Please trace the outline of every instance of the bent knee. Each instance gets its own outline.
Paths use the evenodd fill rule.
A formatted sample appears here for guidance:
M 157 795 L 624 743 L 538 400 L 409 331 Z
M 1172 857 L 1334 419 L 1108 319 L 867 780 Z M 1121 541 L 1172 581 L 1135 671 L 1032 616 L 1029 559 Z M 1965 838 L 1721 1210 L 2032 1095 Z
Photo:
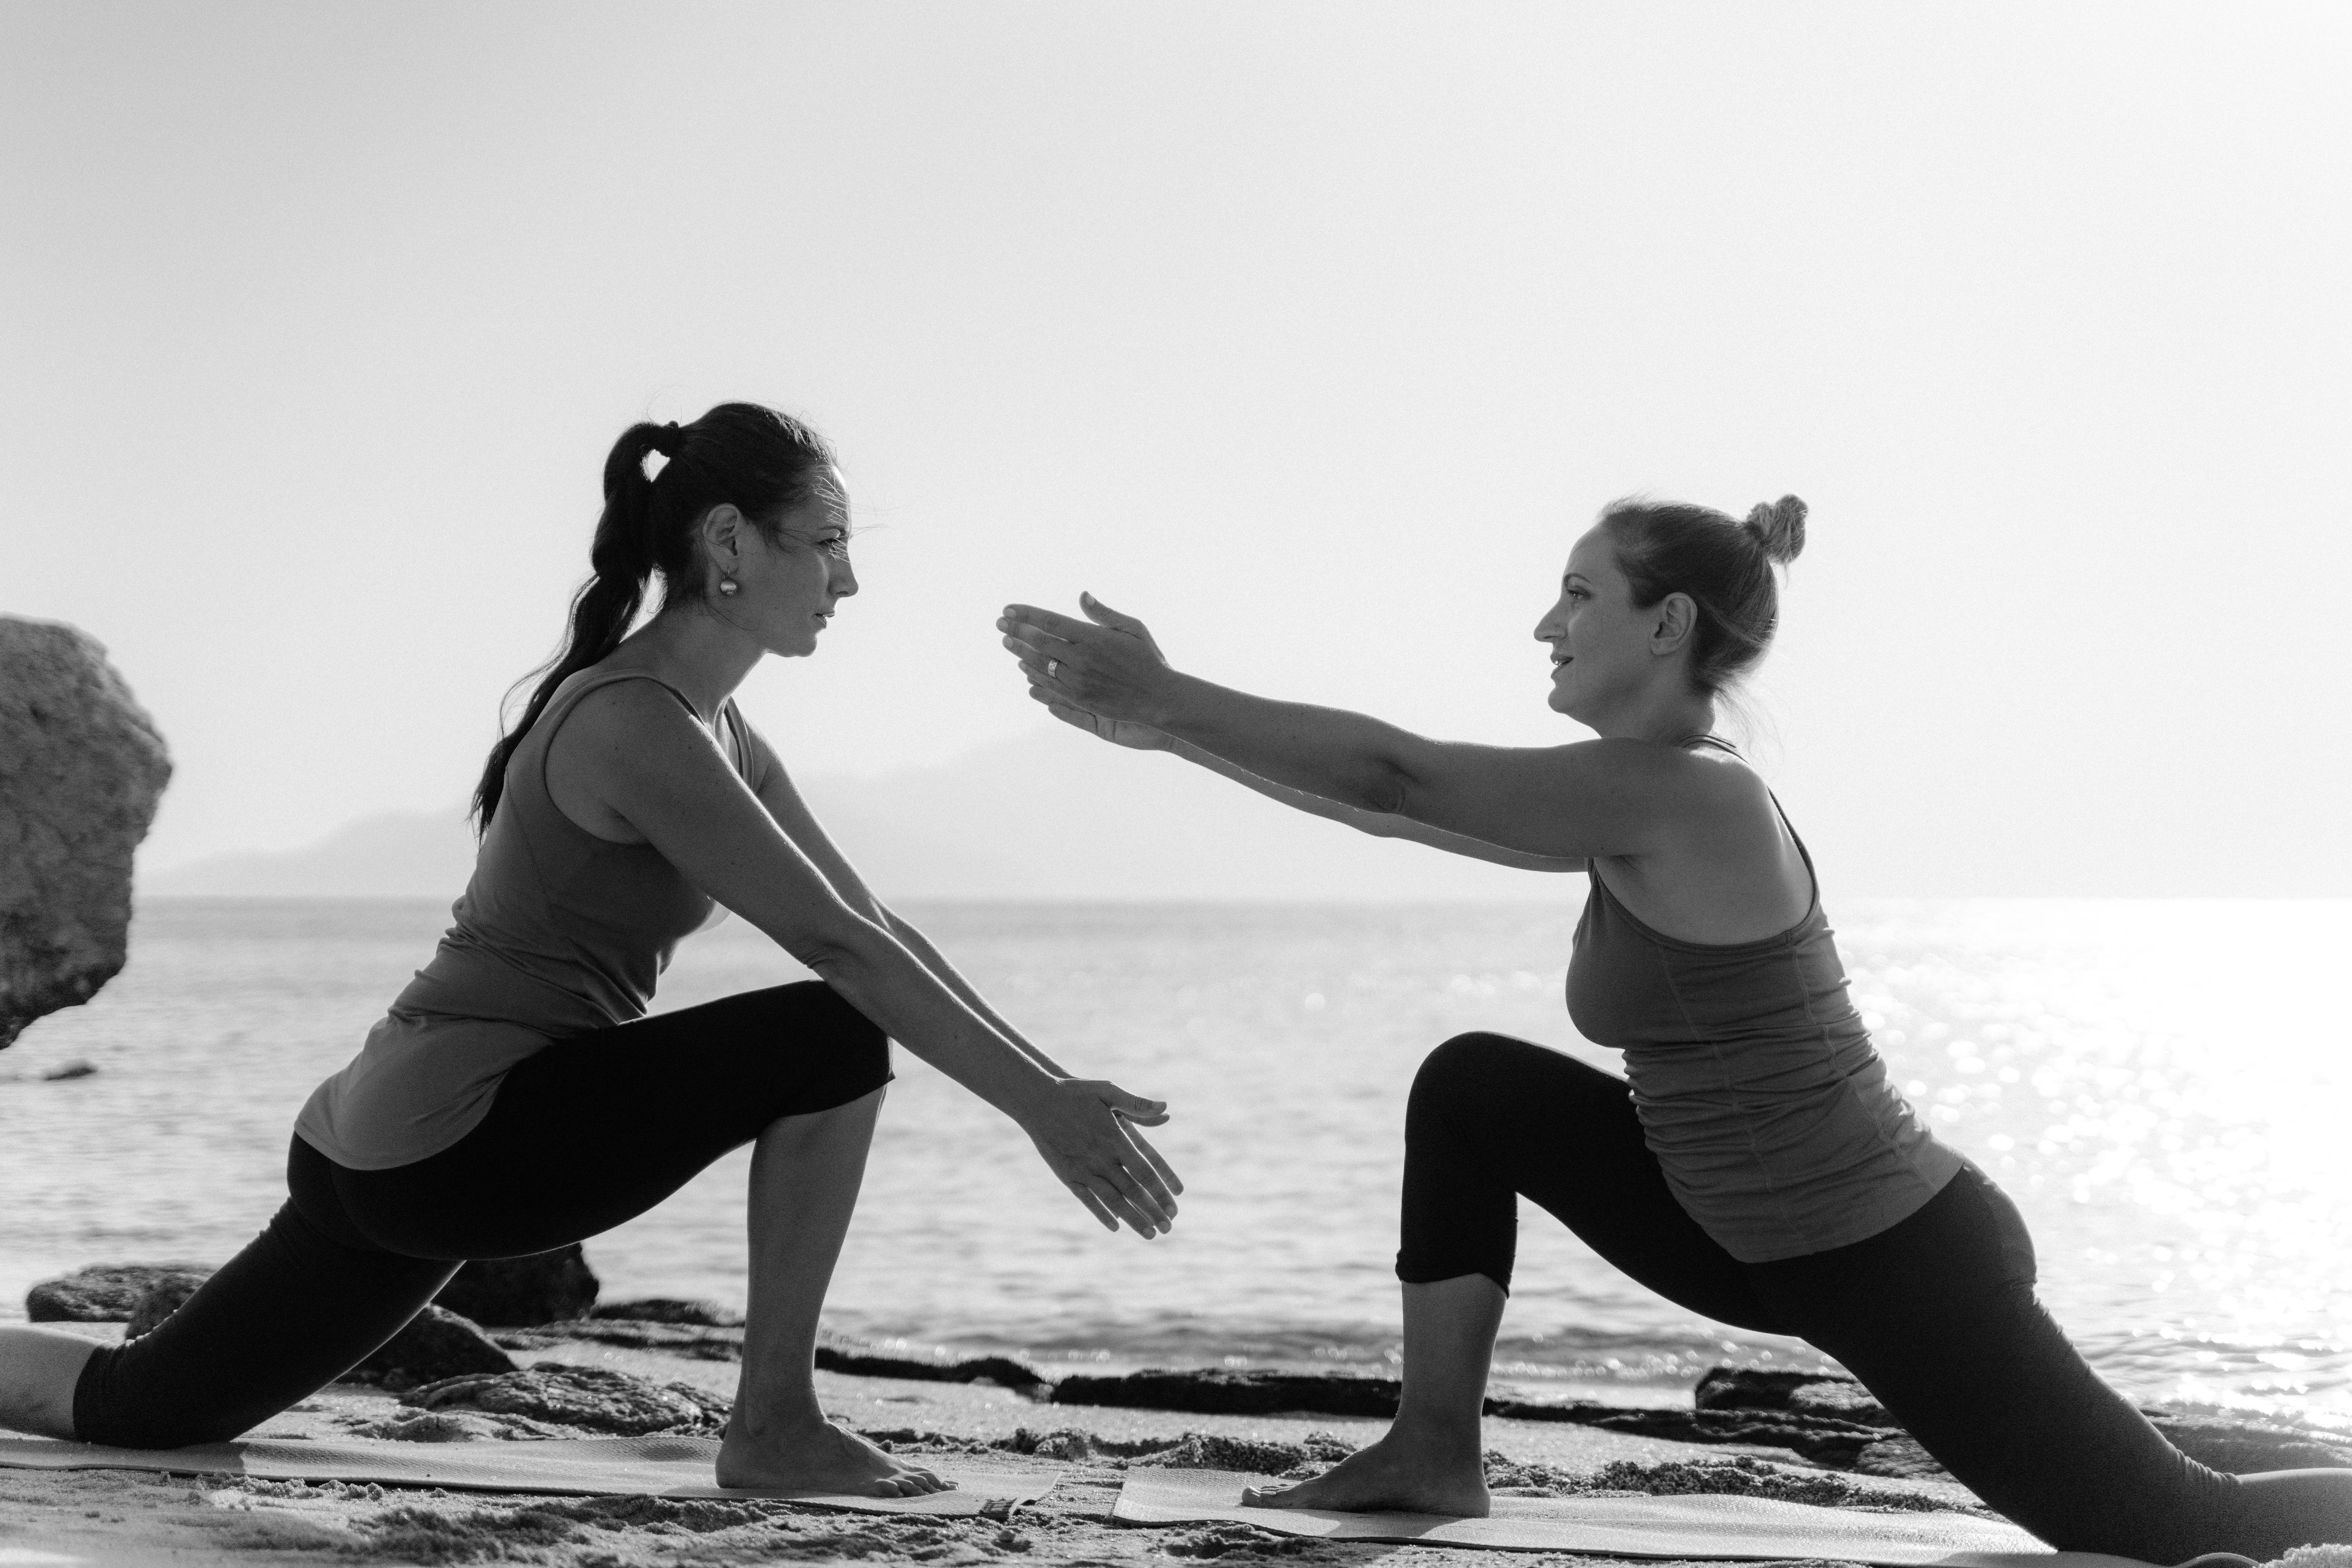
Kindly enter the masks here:
M 888 1039 L 884 1031 L 823 981 L 809 981 L 778 988 L 790 994 L 785 1003 L 793 1032 L 803 1045 L 803 1060 L 814 1068 L 829 1087 L 822 1097 L 842 1104 L 878 1089 L 892 1079 Z
M 1541 1049 L 1523 1041 L 1494 1033 L 1475 1031 L 1456 1035 L 1439 1045 L 1426 1056 L 1416 1073 L 1413 1089 L 1417 1094 L 1425 1089 L 1439 1089 L 1492 1081 L 1500 1070 L 1527 1051 Z

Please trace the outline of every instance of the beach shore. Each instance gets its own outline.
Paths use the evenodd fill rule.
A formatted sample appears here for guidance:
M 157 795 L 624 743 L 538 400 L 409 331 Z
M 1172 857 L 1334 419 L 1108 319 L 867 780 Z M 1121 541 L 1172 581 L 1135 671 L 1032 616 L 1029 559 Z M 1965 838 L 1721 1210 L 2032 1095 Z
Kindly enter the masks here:
M 1372 1441 L 1386 1422 L 1323 1415 L 1244 1416 L 1041 1404 L 1009 1387 L 819 1373 L 820 1394 L 835 1417 L 903 1451 L 972 1466 L 1049 1472 L 1057 1479 L 1051 1493 L 1000 1520 L 859 1515 L 773 1502 L 529 1496 L 109 1470 L 52 1472 L 0 1468 L 0 1564 L 26 1568 L 183 1565 L 523 1562 L 577 1568 L 826 1561 L 951 1564 L 999 1560 L 1077 1564 L 1147 1563 L 1166 1558 L 1276 1557 L 1315 1563 L 1491 1561 L 1491 1553 L 1454 1549 L 1310 1542 L 1234 1524 L 1146 1528 L 1113 1524 L 1109 1517 L 1127 1468 L 1171 1457 L 1149 1452 L 1127 1458 L 1103 1449 L 1176 1443 L 1189 1435 L 1296 1447 L 1319 1433 L 1352 1447 Z M 1830 1476 L 1864 1492 L 1906 1495 L 1965 1509 L 1976 1500 L 1951 1481 L 1882 1479 L 1823 1470 L 1784 1448 L 1670 1441 L 1565 1424 L 1490 1419 L 1486 1446 L 1535 1489 L 1623 1461 L 1646 1468 L 1716 1464 L 1747 1454 L 1796 1480 Z M 656 1350 L 574 1342 L 533 1351 L 528 1360 L 605 1368 L 730 1396 L 737 1367 Z M 393 1392 L 338 1384 L 257 1430 L 252 1436 L 328 1440 L 410 1412 Z

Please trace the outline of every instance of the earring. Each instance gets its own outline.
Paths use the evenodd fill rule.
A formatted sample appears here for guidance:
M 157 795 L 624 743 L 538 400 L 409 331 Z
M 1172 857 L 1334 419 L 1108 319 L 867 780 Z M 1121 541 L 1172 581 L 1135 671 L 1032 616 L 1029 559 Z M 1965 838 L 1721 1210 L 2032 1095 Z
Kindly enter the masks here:
M 722 575 L 717 586 L 717 591 L 723 596 L 732 596 L 740 593 L 740 585 L 732 576 Z

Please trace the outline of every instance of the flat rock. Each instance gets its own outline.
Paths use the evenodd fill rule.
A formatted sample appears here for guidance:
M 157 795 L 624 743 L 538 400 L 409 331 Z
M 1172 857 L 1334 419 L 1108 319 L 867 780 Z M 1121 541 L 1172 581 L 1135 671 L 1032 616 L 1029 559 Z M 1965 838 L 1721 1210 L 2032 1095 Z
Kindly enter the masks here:
M 143 1289 L 133 1307 L 126 1331 L 126 1338 L 134 1338 L 151 1331 L 196 1291 L 213 1271 L 209 1269 L 191 1269 L 160 1273 Z
M 708 1435 L 722 1429 L 731 1407 L 727 1401 L 682 1383 L 661 1384 L 614 1369 L 543 1362 L 528 1371 L 452 1378 L 422 1386 L 404 1395 L 402 1404 L 425 1410 L 473 1410 L 623 1436 L 663 1432 Z
M 152 1286 L 170 1278 L 193 1274 L 200 1278 L 212 1272 L 211 1265 L 182 1261 L 91 1265 L 68 1275 L 34 1284 L 25 1299 L 28 1320 L 34 1321 L 128 1321 L 133 1317 L 142 1296 Z
M 0 615 L 0 1048 L 13 1042 L 27 1025 L 52 1012 L 87 1002 L 126 962 L 133 852 L 151 825 L 172 766 L 162 736 L 94 639 L 70 626 Z
M 745 1321 L 743 1315 L 709 1300 L 664 1298 L 649 1298 L 597 1304 L 586 1315 L 592 1319 L 715 1327 L 741 1327 Z
M 595 1304 L 600 1284 L 577 1243 L 561 1248 L 520 1258 L 467 1262 L 436 1299 L 436 1303 L 478 1324 L 499 1327 L 526 1327 L 585 1317 Z
M 435 1305 L 427 1305 L 390 1341 L 344 1375 L 347 1381 L 374 1382 L 394 1393 L 464 1375 L 508 1373 L 516 1370 L 514 1361 L 469 1320 Z
M 2305 1429 L 2257 1420 L 2172 1413 L 2158 1409 L 2147 1412 L 2155 1426 L 2175 1446 L 2198 1461 L 2227 1473 L 2245 1474 L 2275 1469 L 2352 1467 L 2352 1444 L 2329 1441 L 2326 1436 Z

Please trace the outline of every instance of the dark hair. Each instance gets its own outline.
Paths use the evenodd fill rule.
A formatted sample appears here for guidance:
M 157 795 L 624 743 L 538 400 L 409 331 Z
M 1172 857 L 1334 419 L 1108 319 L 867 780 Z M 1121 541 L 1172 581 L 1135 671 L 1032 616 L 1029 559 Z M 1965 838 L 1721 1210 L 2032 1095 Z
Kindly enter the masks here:
M 622 433 L 603 468 L 604 503 L 590 548 L 593 576 L 574 594 L 565 643 L 548 663 L 516 685 L 541 678 L 519 721 L 491 750 L 472 801 L 478 829 L 486 832 L 501 798 L 505 766 L 543 711 L 555 689 L 570 676 L 608 656 L 626 635 L 644 606 L 652 576 L 660 574 L 663 605 L 701 596 L 692 526 L 713 507 L 730 502 L 773 544 L 782 513 L 832 486 L 833 453 L 821 437 L 798 419 L 756 404 L 719 404 L 688 425 L 638 423 Z M 644 463 L 656 452 L 668 459 L 649 479 Z
M 1606 507 L 1599 521 L 1610 533 L 1637 609 L 1652 607 L 1675 592 L 1688 595 L 1697 609 L 1689 678 L 1700 691 L 1716 694 L 1761 659 L 1776 631 L 1778 616 L 1777 583 L 1771 567 L 1793 561 L 1803 548 L 1807 507 L 1799 498 L 1787 495 L 1775 503 L 1759 504 L 1742 522 L 1710 508 L 1629 498 Z

